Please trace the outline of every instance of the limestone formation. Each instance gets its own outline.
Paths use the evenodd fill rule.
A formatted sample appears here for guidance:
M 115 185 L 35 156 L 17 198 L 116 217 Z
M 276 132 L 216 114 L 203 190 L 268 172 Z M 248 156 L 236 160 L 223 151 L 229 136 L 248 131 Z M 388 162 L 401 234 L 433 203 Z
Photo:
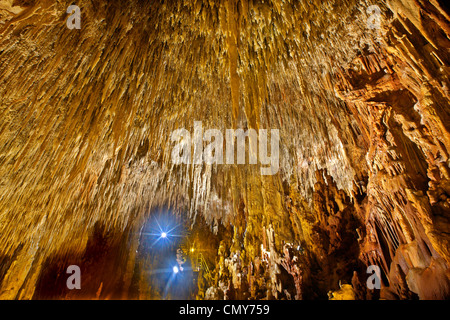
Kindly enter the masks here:
M 450 50 L 450 10 L 442 0 L 253 0 L 131 1 L 0 0 L 0 299 L 152 299 L 173 298 L 228 299 L 450 299 Z M 279 170 L 273 175 L 261 175 L 262 159 L 255 164 L 174 163 L 172 133 L 183 128 L 192 134 L 196 120 L 206 128 L 225 133 L 229 129 L 279 130 Z M 82 272 L 82 290 L 69 290 L 66 285 L 67 266 L 78 265 Z M 367 267 L 376 265 L 380 270 L 380 289 L 369 289 Z M 69 5 L 80 7 L 80 29 L 67 27 Z M 162 267 L 176 265 L 177 250 L 187 256 L 176 279 Z M 165 239 L 153 239 L 155 225 L 174 227 Z M 248 142 L 242 150 L 248 160 L 255 150 Z M 178 280 L 191 285 L 175 287 Z

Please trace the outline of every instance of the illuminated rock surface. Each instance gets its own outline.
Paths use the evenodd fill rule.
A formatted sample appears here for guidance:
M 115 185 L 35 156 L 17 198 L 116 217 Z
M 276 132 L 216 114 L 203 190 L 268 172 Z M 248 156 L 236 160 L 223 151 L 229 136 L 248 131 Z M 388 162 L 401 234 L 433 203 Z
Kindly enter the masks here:
M 70 1 L 0 0 L 0 299 L 156 299 L 160 298 L 295 299 L 441 299 L 450 297 L 450 115 L 449 100 L 450 26 L 448 8 L 440 0 L 389 0 L 377 2 L 349 0 L 251 1 L 238 0 L 216 1 L 81 1 L 81 30 L 66 28 Z M 193 132 L 194 120 L 222 132 L 229 128 L 280 129 L 280 170 L 273 176 L 260 175 L 260 165 L 173 165 L 171 133 L 181 127 Z M 191 262 L 201 254 L 205 265 L 196 277 L 185 279 L 199 289 L 188 291 L 167 289 L 170 276 L 155 277 L 168 256 L 180 245 Z M 179 237 L 165 248 L 149 244 L 144 235 L 156 215 L 177 220 Z M 79 265 L 82 271 L 82 290 L 67 290 L 67 266 Z M 381 268 L 381 290 L 368 290 L 366 268 L 372 264 Z M 366 9 L 375 3 L 380 10 L 380 28 L 370 28 L 374 17 Z M 187 253 L 194 242 L 196 252 Z

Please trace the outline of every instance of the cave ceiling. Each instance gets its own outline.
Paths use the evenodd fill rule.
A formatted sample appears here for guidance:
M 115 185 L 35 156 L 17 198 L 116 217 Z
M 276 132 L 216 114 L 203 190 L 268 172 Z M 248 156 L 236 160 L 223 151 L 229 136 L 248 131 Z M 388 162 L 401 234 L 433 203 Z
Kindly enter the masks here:
M 448 9 L 443 1 L 407 0 L 366 1 L 343 0 L 111 1 L 0 0 L 0 299 L 90 298 L 139 298 L 162 297 L 157 285 L 141 291 L 149 280 L 142 275 L 142 268 L 156 268 L 158 258 L 145 252 L 143 235 L 154 219 L 174 219 L 181 229 L 181 249 L 194 242 L 205 249 L 204 260 L 211 274 L 204 272 L 191 298 L 280 299 L 350 298 L 355 299 L 442 299 L 450 297 L 450 121 L 449 94 L 450 28 Z M 222 132 L 224 160 L 227 130 L 253 130 L 260 135 L 269 132 L 269 151 L 277 132 L 279 136 L 277 169 L 271 174 L 261 174 L 267 166 L 248 142 L 242 150 L 245 164 L 195 162 L 195 133 L 200 123 L 204 132 Z M 90 282 L 84 290 L 70 291 L 56 278 L 71 264 L 78 264 Z M 192 134 L 190 163 L 174 163 L 174 132 L 181 129 Z M 373 265 L 381 269 L 381 290 L 374 292 L 365 288 L 367 267 Z M 72 3 L 80 7 L 80 28 L 69 28 Z M 200 148 L 204 151 L 208 143 L 200 137 Z M 253 151 L 258 162 L 249 163 Z

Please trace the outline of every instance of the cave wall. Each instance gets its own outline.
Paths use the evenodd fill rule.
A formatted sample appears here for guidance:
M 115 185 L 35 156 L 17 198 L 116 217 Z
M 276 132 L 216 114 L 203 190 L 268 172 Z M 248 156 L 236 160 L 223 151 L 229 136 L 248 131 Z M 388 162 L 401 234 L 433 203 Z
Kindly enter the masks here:
M 23 1 L 0 0 L 0 231 L 0 299 L 59 298 L 146 298 L 132 291 L 139 286 L 141 258 L 135 254 L 140 245 L 139 232 L 156 208 L 164 206 L 175 215 L 189 219 L 195 233 L 199 221 L 208 225 L 219 246 L 207 255 L 214 277 L 199 288 L 199 298 L 250 298 L 303 299 L 349 298 L 364 299 L 448 298 L 450 294 L 449 270 L 450 187 L 449 158 L 449 16 L 443 2 L 415 0 L 363 1 L 350 0 L 310 1 L 154 1 L 80 1 L 83 28 L 73 31 L 66 27 L 68 1 Z M 175 165 L 171 160 L 171 132 L 179 128 L 193 129 L 194 121 L 201 121 L 204 128 L 280 129 L 280 168 L 276 175 L 262 177 L 259 165 Z M 73 260 L 85 265 L 90 285 L 81 293 L 70 292 L 54 279 Z M 382 270 L 382 290 L 373 293 L 365 287 L 366 267 L 377 264 Z M 372 15 L 366 9 L 375 3 L 380 9 L 380 28 L 367 27 Z

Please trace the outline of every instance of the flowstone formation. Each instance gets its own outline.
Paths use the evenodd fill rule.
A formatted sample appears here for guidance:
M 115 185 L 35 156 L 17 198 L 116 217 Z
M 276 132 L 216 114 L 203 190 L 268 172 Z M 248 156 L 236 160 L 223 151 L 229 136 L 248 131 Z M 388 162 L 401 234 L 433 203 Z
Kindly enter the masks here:
M 450 92 L 450 27 L 448 6 L 441 0 L 346 0 L 104 1 L 0 0 L 0 299 L 161 299 L 165 298 L 236 299 L 450 299 Z M 194 133 L 195 122 L 224 133 L 229 129 L 279 130 L 279 169 L 271 175 L 261 175 L 262 162 L 254 164 L 174 163 L 172 133 L 180 128 Z M 176 237 L 152 241 L 152 227 L 164 220 L 177 232 Z M 66 285 L 69 265 L 79 265 L 82 276 L 81 290 L 70 290 Z M 172 290 L 176 281 L 161 267 L 170 262 L 187 267 L 176 276 L 190 285 Z M 80 8 L 81 29 L 68 28 L 68 7 L 74 4 Z M 380 290 L 367 284 L 369 266 L 379 267 Z M 243 150 L 249 160 L 253 151 L 248 142 Z

